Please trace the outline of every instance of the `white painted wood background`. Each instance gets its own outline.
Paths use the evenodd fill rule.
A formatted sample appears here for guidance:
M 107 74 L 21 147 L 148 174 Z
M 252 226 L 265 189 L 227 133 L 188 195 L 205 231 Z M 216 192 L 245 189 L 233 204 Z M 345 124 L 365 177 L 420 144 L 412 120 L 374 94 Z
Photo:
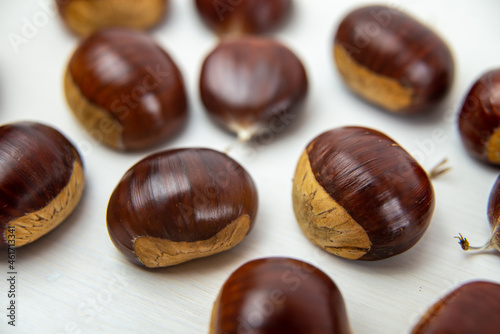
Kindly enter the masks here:
M 109 196 L 125 171 L 150 151 L 131 154 L 118 153 L 100 146 L 87 136 L 68 110 L 63 96 L 62 81 L 65 66 L 78 41 L 63 28 L 57 15 L 46 15 L 47 21 L 43 21 L 44 4 L 50 0 L 2 0 L 0 6 L 0 123 L 21 120 L 36 120 L 55 126 L 68 136 L 82 152 L 85 161 L 87 185 L 83 200 L 73 215 L 57 229 L 35 243 L 17 250 L 18 287 L 18 326 L 14 329 L 6 325 L 7 285 L 3 278 L 0 286 L 0 333 L 207 333 L 211 308 L 220 287 L 231 272 L 250 259 L 271 256 L 287 256 L 308 261 L 325 271 L 338 285 L 345 299 L 353 333 L 370 334 L 408 333 L 418 318 L 432 303 L 459 284 L 476 279 L 500 281 L 500 258 L 498 254 L 472 255 L 464 254 L 453 237 L 460 231 L 475 244 L 483 244 L 490 232 L 486 215 L 487 198 L 499 170 L 476 163 L 463 151 L 455 125 L 456 112 L 465 93 L 476 78 L 486 70 L 500 65 L 500 44 L 498 40 L 500 3 L 494 0 L 468 1 L 391 1 L 390 4 L 406 10 L 434 28 L 448 41 L 456 59 L 456 80 L 443 112 L 416 119 L 399 118 L 377 110 L 356 98 L 344 88 L 333 65 L 330 52 L 335 28 L 345 13 L 366 1 L 296 0 L 295 13 L 288 25 L 273 34 L 291 47 L 304 60 L 310 79 L 310 93 L 305 116 L 294 126 L 263 145 L 234 150 L 231 155 L 247 168 L 257 183 L 260 196 L 260 209 L 255 228 L 241 245 L 226 253 L 171 268 L 149 271 L 128 263 L 112 244 L 106 230 L 105 213 Z M 347 124 L 366 125 L 385 132 L 416 156 L 426 169 L 448 156 L 454 169 L 434 182 L 437 199 L 437 206 L 432 224 L 421 241 L 408 252 L 384 261 L 368 263 L 343 260 L 320 251 L 304 237 L 295 221 L 291 205 L 291 181 L 296 163 L 303 148 L 314 136 L 328 129 Z M 204 146 L 222 150 L 234 139 L 218 129 L 206 116 L 199 100 L 198 77 L 203 58 L 217 42 L 216 37 L 202 25 L 191 0 L 171 0 L 171 12 L 163 24 L 151 33 L 178 63 L 185 77 L 190 100 L 191 117 L 187 129 L 178 137 L 160 148 Z M 39 29 L 15 52 L 8 39 L 10 33 L 20 34 L 25 20 L 33 21 L 36 16 Z M 6 250 L 0 254 L 0 270 L 7 272 Z M 433 133 L 444 131 L 441 139 L 433 139 Z

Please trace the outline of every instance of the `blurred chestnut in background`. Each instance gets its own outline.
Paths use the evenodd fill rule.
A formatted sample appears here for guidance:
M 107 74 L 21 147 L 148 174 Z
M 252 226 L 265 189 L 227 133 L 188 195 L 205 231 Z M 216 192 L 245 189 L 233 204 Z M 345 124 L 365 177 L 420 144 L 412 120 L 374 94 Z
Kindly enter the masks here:
M 445 96 L 450 89 L 454 78 L 454 62 L 451 52 L 446 44 L 436 33 L 407 14 L 394 8 L 382 6 L 368 6 L 354 10 L 343 19 L 336 32 L 333 52 L 336 65 L 342 78 L 351 90 L 369 102 L 379 107 L 398 114 L 412 114 L 424 112 L 436 106 Z
M 64 22 L 70 30 L 79 35 L 85 37 L 95 32 L 104 28 L 115 27 L 123 27 L 144 30 L 148 29 L 156 25 L 162 20 L 166 13 L 169 1 L 167 0 L 61 0 L 56 0 L 59 12 Z
M 99 31 L 82 42 L 70 59 L 65 76 L 65 91 L 68 104 L 77 118 L 93 137 L 110 147 L 121 150 L 135 150 L 149 148 L 162 142 L 176 134 L 183 128 L 187 119 L 187 99 L 182 76 L 175 63 L 166 52 L 155 43 L 153 39 L 143 33 L 126 29 L 109 29 Z
M 341 127 L 326 132 L 313 139 L 299 159 L 293 181 L 293 205 L 296 218 L 305 235 L 314 243 L 328 252 L 348 259 L 371 260 L 381 260 L 401 253 L 411 248 L 420 240 L 430 223 L 435 205 L 435 197 L 432 185 L 427 174 L 421 167 L 406 151 L 390 138 L 376 130 L 360 127 Z
M 221 35 L 228 34 L 257 34 L 269 31 L 282 23 L 287 17 L 291 10 L 292 4 L 291 0 L 213 0 L 196 0 L 196 5 L 199 13 L 207 25 Z
M 434 304 L 422 317 L 414 328 L 411 334 L 440 334 L 444 333 L 463 334 L 498 334 L 500 327 L 500 285 L 492 282 L 475 281 L 462 285 L 454 290 Z
M 460 112 L 458 122 L 459 132 L 463 143 L 467 151 L 474 157 L 484 162 L 493 164 L 500 165 L 500 69 L 496 69 L 485 73 L 475 82 L 465 98 Z
M 236 134 L 241 141 L 247 141 L 253 137 L 266 132 L 278 133 L 282 131 L 297 118 L 306 98 L 308 87 L 308 81 L 305 69 L 300 59 L 289 49 L 275 40 L 255 37 L 226 40 L 220 43 L 206 58 L 203 64 L 200 79 L 200 91 L 202 101 L 212 119 L 225 129 Z
M 246 263 L 236 270 L 225 282 L 213 307 L 210 334 L 234 334 L 241 333 L 264 334 L 279 334 L 283 333 L 292 334 L 347 334 L 351 333 L 343 298 L 335 283 L 323 272 L 310 264 L 297 260 L 286 258 L 263 258 Z
M 249 174 L 235 161 L 226 155 L 210 149 L 196 149 L 192 148 L 163 151 L 145 158 L 132 167 L 123 177 L 115 189 L 109 201 L 107 212 L 107 226 L 110 237 L 115 246 L 134 262 L 150 268 L 171 266 L 197 258 L 204 257 L 230 249 L 242 241 L 253 226 L 258 206 L 257 190 Z
M 19 122 L 0 126 L 0 229 L 2 233 L 2 240 L 0 246 L 20 247 L 36 240 L 49 232 L 59 225 L 73 212 L 81 198 L 85 182 L 82 161 L 79 154 L 73 145 L 59 132 L 51 127 L 42 124 L 30 122 Z

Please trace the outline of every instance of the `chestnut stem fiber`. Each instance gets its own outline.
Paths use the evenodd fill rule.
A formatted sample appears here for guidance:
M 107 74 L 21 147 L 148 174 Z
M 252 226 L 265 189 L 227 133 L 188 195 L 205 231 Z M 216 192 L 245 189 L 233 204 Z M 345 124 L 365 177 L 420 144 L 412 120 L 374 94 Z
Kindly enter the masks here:
M 200 79 L 200 93 L 203 104 L 211 118 L 226 130 L 237 134 L 239 140 L 244 142 L 249 140 L 253 137 L 263 133 L 275 135 L 283 131 L 294 121 L 298 118 L 308 91 L 308 81 L 305 69 L 301 61 L 295 54 L 282 44 L 272 39 L 248 37 L 223 41 L 207 56 L 203 64 Z
M 109 201 L 107 213 L 107 226 L 110 237 L 115 246 L 134 262 L 150 268 L 169 266 L 228 250 L 242 241 L 251 229 L 255 220 L 258 204 L 257 190 L 249 174 L 236 162 L 223 153 L 207 149 L 177 149 L 157 153 L 142 160 L 130 169 L 123 177 L 115 189 Z
M 359 127 L 342 127 L 324 133 L 314 139 L 307 147 L 298 162 L 293 182 L 293 204 L 296 217 L 301 228 L 308 238 L 326 251 L 348 259 L 371 260 L 380 260 L 399 254 L 411 248 L 420 240 L 430 223 L 435 205 L 435 195 L 427 174 L 418 163 L 408 153 L 389 137 L 375 130 Z
M 475 281 L 462 285 L 454 290 L 433 305 L 419 321 L 413 329 L 411 334 L 439 334 L 443 333 L 464 334 L 480 333 L 483 334 L 498 334 L 500 326 L 500 285 L 492 282 Z
M 275 28 L 284 22 L 291 12 L 292 4 L 292 0 L 235 0 L 196 0 L 196 5 L 199 13 L 207 25 L 219 35 L 232 35 L 257 34 L 267 32 Z
M 316 334 L 347 334 L 351 333 L 343 298 L 335 283 L 323 272 L 310 264 L 297 260 L 286 258 L 265 258 L 248 262 L 236 270 L 225 282 L 213 307 L 210 334 L 237 334 L 241 333 L 258 334 L 297 334 L 301 333 Z
M 386 110 L 400 114 L 409 114 L 420 113 L 432 108 L 445 97 L 451 86 L 454 78 L 454 62 L 451 52 L 445 42 L 434 32 L 409 15 L 394 8 L 382 6 L 367 6 L 355 10 L 347 15 L 340 24 L 335 35 L 333 55 L 340 75 L 350 89 L 369 102 Z
M 157 25 L 165 15 L 167 10 L 169 1 L 165 0 L 81 0 L 57 0 L 58 10 L 64 22 L 71 31 L 80 36 L 85 37 L 104 28 L 115 27 L 121 27 L 145 30 Z
M 2 233 L 1 247 L 8 245 L 18 247 L 31 243 L 52 230 L 65 220 L 73 211 L 79 202 L 83 192 L 85 182 L 81 158 L 72 144 L 58 131 L 48 126 L 36 123 L 26 122 L 20 122 L 0 126 L 0 226 Z
M 500 69 L 496 69 L 483 74 L 474 84 L 466 96 L 459 114 L 458 123 L 459 132 L 463 143 L 468 153 L 475 158 L 484 162 L 496 165 L 500 165 Z
M 65 77 L 65 90 L 68 103 L 76 117 L 95 139 L 111 147 L 120 150 L 135 150 L 148 148 L 161 143 L 179 132 L 185 125 L 187 118 L 187 99 L 182 76 L 176 65 L 169 55 L 148 36 L 140 32 L 124 29 L 108 29 L 96 33 L 81 43 L 70 59 Z

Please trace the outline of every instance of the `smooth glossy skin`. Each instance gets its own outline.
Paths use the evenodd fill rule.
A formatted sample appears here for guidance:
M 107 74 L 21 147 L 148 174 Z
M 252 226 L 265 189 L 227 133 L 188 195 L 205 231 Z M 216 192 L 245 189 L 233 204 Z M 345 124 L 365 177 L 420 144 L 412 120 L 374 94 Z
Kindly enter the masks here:
M 487 212 L 490 226 L 493 233 L 490 243 L 491 243 L 492 247 L 500 251 L 500 175 L 496 180 L 494 185 L 490 193 L 488 204 L 488 210 Z
M 187 99 L 182 76 L 176 65 L 166 52 L 155 43 L 153 39 L 144 33 L 125 29 L 109 29 L 98 32 L 82 42 L 71 58 L 67 72 L 87 103 L 97 107 L 119 124 L 122 130 L 119 136 L 119 143 L 114 148 L 128 150 L 145 149 L 161 143 L 179 132 L 185 125 L 187 118 Z M 98 124 L 96 128 L 88 130 L 97 138 L 108 134 L 107 126 Z M 75 113 L 81 118 L 91 117 L 75 109 L 79 106 L 72 106 Z
M 324 133 L 314 139 L 306 149 L 316 180 L 329 195 L 334 200 L 344 208 L 350 215 L 366 232 L 371 242 L 371 249 L 359 260 L 380 260 L 399 254 L 411 248 L 420 240 L 430 223 L 435 205 L 435 198 L 433 188 L 425 171 L 406 151 L 386 135 L 375 130 L 361 127 L 342 127 Z
M 238 333 L 263 334 L 348 334 L 350 331 L 344 303 L 341 293 L 333 281 L 323 272 L 317 268 L 302 261 L 286 258 L 266 258 L 248 262 L 235 271 L 224 284 L 214 308 L 210 334 L 234 334 Z
M 403 89 L 408 88 L 413 91 L 410 104 L 398 110 L 392 110 L 402 114 L 411 114 L 424 112 L 435 106 L 445 97 L 452 84 L 454 76 L 454 62 L 451 52 L 444 41 L 433 31 L 405 13 L 393 8 L 382 6 L 368 6 L 354 10 L 345 17 L 340 24 L 335 36 L 335 45 L 342 46 L 352 60 L 373 74 L 396 81 Z M 376 88 L 368 85 L 367 90 Z
M 177 242 L 193 242 L 210 239 L 232 222 L 242 215 L 248 215 L 250 219 L 250 229 L 254 223 L 258 206 L 257 190 L 249 174 L 236 162 L 226 155 L 213 150 L 201 149 L 179 149 L 164 151 L 145 158 L 132 167 L 123 177 L 115 189 L 109 201 L 107 213 L 107 224 L 109 235 L 115 246 L 134 262 L 138 263 L 134 248 L 134 241 L 137 237 L 146 236 Z
M 284 22 L 291 10 L 292 4 L 292 0 L 214 0 L 196 0 L 196 4 L 198 11 L 205 22 L 210 28 L 221 34 L 254 34 L 263 33 L 271 30 Z
M 160 22 L 164 17 L 168 7 L 169 0 L 62 0 L 56 0 L 58 10 L 64 22 L 71 31 L 77 35 L 85 37 L 99 30 L 112 27 L 123 27 L 143 30 L 151 28 Z
M 203 64 L 200 80 L 200 91 L 202 100 L 210 116 L 220 125 L 229 131 L 237 133 L 240 138 L 245 140 L 266 130 L 275 133 L 280 132 L 297 118 L 307 94 L 308 88 L 308 80 L 303 64 L 293 52 L 277 41 L 270 39 L 249 37 L 223 41 L 208 55 Z
M 483 74 L 474 84 L 465 98 L 459 116 L 458 126 L 462 141 L 467 151 L 473 156 L 481 161 L 494 164 L 500 164 L 500 147 L 498 145 L 490 147 L 496 154 L 490 155 L 488 151 L 491 138 L 500 126 L 500 69 L 496 69 Z M 495 159 L 495 155 L 499 157 Z
M 58 131 L 48 126 L 42 124 L 29 122 L 20 122 L 0 126 L 0 229 L 1 233 L 0 247 L 4 247 L 8 244 L 5 238 L 5 229 L 12 222 L 20 218 L 44 209 L 67 187 L 73 174 L 75 162 L 82 166 L 81 158 L 73 145 Z M 38 225 L 42 226 L 48 223 L 41 213 Z
M 500 285 L 492 282 L 472 282 L 463 285 L 453 291 L 433 305 L 422 318 L 412 331 L 412 334 L 442 334 L 446 333 L 461 334 L 495 334 L 499 333 L 500 325 Z

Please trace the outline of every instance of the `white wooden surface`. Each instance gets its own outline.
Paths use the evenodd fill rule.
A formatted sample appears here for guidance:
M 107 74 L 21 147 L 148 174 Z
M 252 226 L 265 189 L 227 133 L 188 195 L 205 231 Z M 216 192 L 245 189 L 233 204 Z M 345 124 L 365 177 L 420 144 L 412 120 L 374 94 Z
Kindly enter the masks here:
M 344 296 L 353 332 L 359 334 L 407 333 L 423 312 L 440 297 L 461 283 L 477 279 L 500 281 L 500 258 L 499 254 L 469 255 L 461 251 L 454 236 L 460 231 L 476 244 L 481 244 L 490 234 L 486 213 L 488 195 L 499 170 L 475 162 L 463 151 L 455 125 L 456 113 L 462 98 L 475 78 L 488 69 L 500 65 L 500 44 L 498 40 L 500 3 L 494 0 L 468 1 L 391 1 L 390 4 L 405 9 L 440 32 L 453 50 L 456 61 L 456 82 L 441 113 L 413 119 L 396 117 L 372 108 L 349 93 L 342 84 L 331 60 L 331 44 L 336 26 L 347 12 L 364 1 L 295 0 L 297 9 L 288 25 L 274 34 L 290 46 L 304 61 L 310 77 L 310 95 L 305 116 L 291 128 L 263 144 L 234 150 L 231 155 L 247 168 L 256 181 L 260 195 L 260 209 L 255 228 L 241 245 L 226 253 L 171 268 L 149 271 L 130 264 L 114 247 L 108 237 L 105 222 L 107 201 L 117 182 L 129 167 L 151 151 L 131 154 L 118 153 L 99 146 L 85 133 L 70 113 L 65 103 L 62 87 L 63 70 L 78 40 L 66 32 L 57 15 L 49 14 L 43 22 L 43 5 L 51 0 L 2 0 L 0 4 L 0 123 L 29 119 L 51 124 L 67 135 L 81 151 L 86 163 L 87 187 L 82 201 L 75 213 L 61 226 L 35 243 L 17 250 L 18 290 L 18 316 L 16 329 L 6 325 L 7 287 L 5 278 L 0 282 L 0 333 L 206 333 L 213 301 L 228 275 L 247 260 L 267 256 L 289 256 L 307 261 L 321 268 L 337 283 Z M 421 241 L 411 251 L 387 260 L 371 263 L 347 261 L 320 251 L 305 238 L 296 224 L 291 205 L 291 181 L 297 159 L 305 146 L 314 136 L 328 129 L 347 124 L 365 125 L 384 131 L 415 155 L 425 168 L 429 168 L 446 156 L 454 167 L 453 171 L 434 182 L 437 199 L 437 206 L 432 224 Z M 161 148 L 200 146 L 222 149 L 234 140 L 231 136 L 220 131 L 206 116 L 200 103 L 197 87 L 202 60 L 215 44 L 217 38 L 202 25 L 191 0 L 172 0 L 171 12 L 165 22 L 152 33 L 158 41 L 175 59 L 184 73 L 189 94 L 191 119 L 185 132 Z M 10 33 L 22 34 L 23 20 L 33 21 L 35 16 L 39 27 L 16 52 L 7 39 Z M 1 251 L 0 267 L 5 277 L 7 270 L 7 252 Z

